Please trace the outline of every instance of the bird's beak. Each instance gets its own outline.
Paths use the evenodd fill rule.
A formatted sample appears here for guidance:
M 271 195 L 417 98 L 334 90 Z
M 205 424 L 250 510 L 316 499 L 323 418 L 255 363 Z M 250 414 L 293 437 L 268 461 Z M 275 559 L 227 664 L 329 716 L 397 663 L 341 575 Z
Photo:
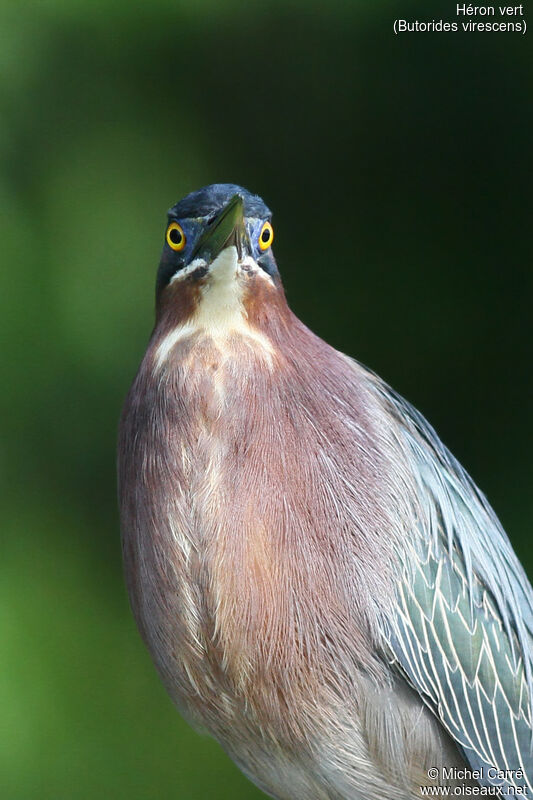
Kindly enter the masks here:
M 239 259 L 250 250 L 250 243 L 244 220 L 244 213 L 243 198 L 239 195 L 234 195 L 216 218 L 212 220 L 200 238 L 195 248 L 192 258 L 202 258 L 208 263 L 212 262 L 223 249 L 232 246 L 236 247 Z

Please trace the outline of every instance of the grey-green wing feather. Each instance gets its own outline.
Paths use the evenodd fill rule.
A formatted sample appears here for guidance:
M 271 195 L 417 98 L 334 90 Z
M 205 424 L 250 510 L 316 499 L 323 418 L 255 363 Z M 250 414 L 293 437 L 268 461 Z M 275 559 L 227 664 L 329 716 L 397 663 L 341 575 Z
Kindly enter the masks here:
M 461 748 L 472 768 L 482 770 L 482 786 L 526 787 L 527 796 L 533 796 L 532 713 L 533 698 L 533 590 L 497 518 L 488 503 L 420 414 L 386 387 L 380 388 L 401 431 L 401 444 L 416 476 L 419 507 L 415 534 L 409 546 L 398 588 L 398 609 L 386 632 L 395 663 L 441 720 Z

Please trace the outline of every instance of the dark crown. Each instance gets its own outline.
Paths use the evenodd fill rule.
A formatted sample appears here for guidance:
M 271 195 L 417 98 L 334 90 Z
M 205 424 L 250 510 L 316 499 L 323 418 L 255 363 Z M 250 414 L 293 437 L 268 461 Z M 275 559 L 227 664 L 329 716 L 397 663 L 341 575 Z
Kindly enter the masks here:
M 242 187 L 234 184 L 211 184 L 191 193 L 181 200 L 169 210 L 169 215 L 178 219 L 186 219 L 211 216 L 222 209 L 234 195 L 238 194 L 244 199 L 244 217 L 253 217 L 261 219 L 267 219 L 271 218 L 271 212 L 259 196 L 252 194 Z

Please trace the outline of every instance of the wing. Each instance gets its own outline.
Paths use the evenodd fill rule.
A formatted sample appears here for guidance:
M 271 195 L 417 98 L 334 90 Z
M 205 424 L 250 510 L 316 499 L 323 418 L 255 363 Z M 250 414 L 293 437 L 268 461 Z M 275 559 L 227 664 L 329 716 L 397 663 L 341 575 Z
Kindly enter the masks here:
M 398 607 L 393 618 L 387 620 L 387 636 L 395 666 L 403 673 L 458 743 L 472 768 L 482 770 L 482 786 L 527 787 L 528 797 L 533 795 L 532 709 L 533 703 L 533 591 L 508 539 L 492 509 L 460 465 L 447 450 L 422 416 L 389 388 L 381 385 L 379 389 L 399 427 L 400 444 L 414 470 L 419 504 L 415 536 L 411 536 L 398 586 Z

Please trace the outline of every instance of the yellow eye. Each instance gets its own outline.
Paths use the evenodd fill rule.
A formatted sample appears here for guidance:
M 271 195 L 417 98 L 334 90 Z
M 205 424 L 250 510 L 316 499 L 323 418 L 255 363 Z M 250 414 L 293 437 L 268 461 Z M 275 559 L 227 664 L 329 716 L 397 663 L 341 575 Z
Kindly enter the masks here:
M 176 222 L 171 222 L 167 229 L 166 236 L 166 240 L 169 246 L 175 251 L 181 251 L 185 247 L 186 241 L 186 236 L 181 226 Z
M 262 251 L 264 251 L 270 247 L 273 241 L 274 237 L 274 233 L 272 225 L 268 221 L 264 223 L 259 236 L 259 246 Z

